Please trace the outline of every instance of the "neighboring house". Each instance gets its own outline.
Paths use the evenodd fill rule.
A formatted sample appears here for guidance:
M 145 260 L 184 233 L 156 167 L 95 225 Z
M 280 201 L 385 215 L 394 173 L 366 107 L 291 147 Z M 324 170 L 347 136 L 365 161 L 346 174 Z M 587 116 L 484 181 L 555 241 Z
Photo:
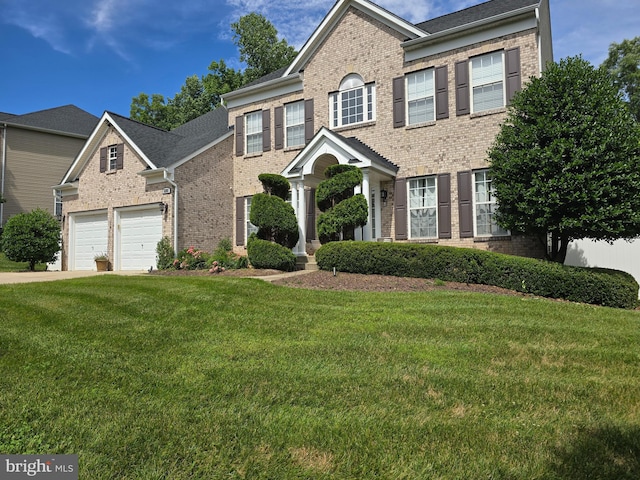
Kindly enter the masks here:
M 297 215 L 302 239 L 294 251 L 300 256 L 316 242 L 314 192 L 328 164 L 353 164 L 362 170 L 364 178 L 361 189 L 369 204 L 369 221 L 358 235 L 365 240 L 407 241 L 480 248 L 521 255 L 544 256 L 544 249 L 534 239 L 512 235 L 498 227 L 493 217 L 496 207 L 487 168 L 487 152 L 506 117 L 506 108 L 513 94 L 532 76 L 539 76 L 552 57 L 551 32 L 548 0 L 494 0 L 418 24 L 411 23 L 366 0 L 339 0 L 320 24 L 289 67 L 244 88 L 224 95 L 234 132 L 235 245 L 242 247 L 253 228 L 247 220 L 251 196 L 262 189 L 257 175 L 263 172 L 280 172 L 292 182 L 292 203 Z
M 59 186 L 53 187 L 63 193 L 63 270 L 95 270 L 94 255 L 108 253 L 114 270 L 146 270 L 156 265 L 156 246 L 163 236 L 171 238 L 176 252 L 189 243 L 211 251 L 222 238 L 231 238 L 233 193 L 231 189 L 232 174 L 230 158 L 232 134 L 228 127 L 227 111 L 221 107 L 169 132 L 134 121 L 110 112 L 105 112 Z
M 0 224 L 4 225 L 8 218 L 19 213 L 29 212 L 36 208 L 42 208 L 53 214 L 60 214 L 60 204 L 52 194 L 51 186 L 60 180 L 78 154 L 95 125 L 98 118 L 73 105 L 69 105 L 21 115 L 13 115 L 0 112 L 0 192 L 7 202 L 0 205 Z
M 415 25 L 366 0 L 338 0 L 290 65 L 223 97 L 226 105 L 169 133 L 106 112 L 60 186 L 64 201 L 64 269 L 94 268 L 91 261 L 94 252 L 108 251 L 115 269 L 146 268 L 155 264 L 155 242 L 164 234 L 171 238 L 177 250 L 193 245 L 210 251 L 221 238 L 232 238 L 237 252 L 244 252 L 248 235 L 256 229 L 249 221 L 251 196 L 263 190 L 257 176 L 262 173 L 281 173 L 292 182 L 291 202 L 299 221 L 300 241 L 293 251 L 300 256 L 317 247 L 315 191 L 327 166 L 338 163 L 358 166 L 363 171 L 361 190 L 370 205 L 368 223 L 356 235 L 365 240 L 422 242 L 478 248 L 533 257 L 544 256 L 544 248 L 535 240 L 505 232 L 494 223 L 495 202 L 488 173 L 487 152 L 506 117 L 506 108 L 514 93 L 531 77 L 540 75 L 546 63 L 553 60 L 548 0 L 494 0 Z

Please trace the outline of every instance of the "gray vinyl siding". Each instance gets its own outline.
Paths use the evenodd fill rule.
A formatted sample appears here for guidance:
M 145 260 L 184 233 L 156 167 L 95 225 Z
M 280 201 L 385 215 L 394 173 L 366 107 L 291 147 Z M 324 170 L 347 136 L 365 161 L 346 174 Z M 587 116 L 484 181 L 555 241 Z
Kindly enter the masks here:
M 6 200 L 2 224 L 11 216 L 19 213 L 28 212 L 36 208 L 42 208 L 54 214 L 54 200 L 51 187 L 59 183 L 84 144 L 85 140 L 29 130 L 18 129 L 9 127 L 7 131 L 7 143 L 4 188 L 4 196 Z

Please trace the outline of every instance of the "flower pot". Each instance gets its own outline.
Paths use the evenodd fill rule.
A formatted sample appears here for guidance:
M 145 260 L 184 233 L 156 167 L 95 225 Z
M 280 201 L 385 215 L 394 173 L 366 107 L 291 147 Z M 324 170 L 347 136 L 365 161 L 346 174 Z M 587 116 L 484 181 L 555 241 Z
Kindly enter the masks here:
M 103 259 L 105 260 L 97 259 L 96 261 L 95 259 L 97 271 L 108 271 L 109 269 L 109 260 Z

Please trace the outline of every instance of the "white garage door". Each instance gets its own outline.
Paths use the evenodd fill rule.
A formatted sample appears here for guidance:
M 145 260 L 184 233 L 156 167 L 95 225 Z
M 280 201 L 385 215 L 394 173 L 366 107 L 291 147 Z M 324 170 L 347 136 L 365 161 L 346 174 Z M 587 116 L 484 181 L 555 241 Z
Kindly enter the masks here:
M 156 251 L 157 243 L 162 239 L 162 214 L 156 206 L 152 209 L 140 210 L 125 210 L 119 212 L 120 220 L 120 256 L 119 269 L 124 270 L 147 270 L 151 267 L 156 268 Z
M 70 255 L 74 261 L 69 267 L 74 270 L 96 270 L 94 258 L 97 254 L 103 253 L 107 253 L 108 229 L 107 215 L 105 211 L 104 213 L 85 215 L 73 215 L 73 222 L 74 224 Z

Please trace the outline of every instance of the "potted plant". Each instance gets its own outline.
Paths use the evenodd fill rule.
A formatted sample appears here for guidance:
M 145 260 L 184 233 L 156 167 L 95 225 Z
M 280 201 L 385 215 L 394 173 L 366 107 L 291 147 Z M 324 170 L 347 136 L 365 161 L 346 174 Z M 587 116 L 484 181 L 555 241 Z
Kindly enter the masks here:
M 97 271 L 108 271 L 109 269 L 109 258 L 107 254 L 105 253 L 100 253 L 100 254 L 95 255 L 94 260 L 96 264 Z

